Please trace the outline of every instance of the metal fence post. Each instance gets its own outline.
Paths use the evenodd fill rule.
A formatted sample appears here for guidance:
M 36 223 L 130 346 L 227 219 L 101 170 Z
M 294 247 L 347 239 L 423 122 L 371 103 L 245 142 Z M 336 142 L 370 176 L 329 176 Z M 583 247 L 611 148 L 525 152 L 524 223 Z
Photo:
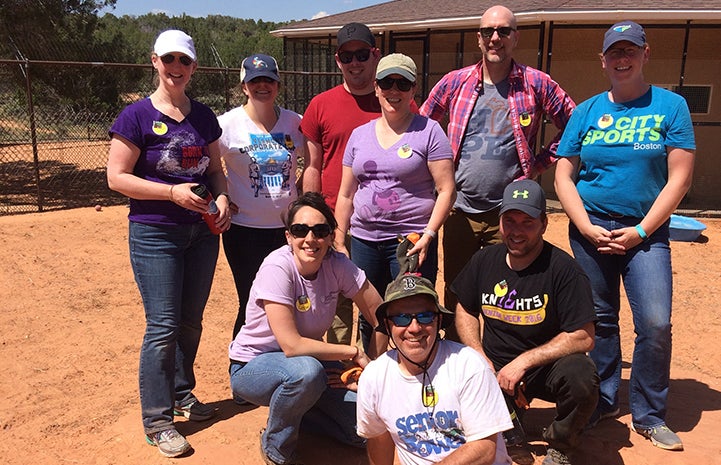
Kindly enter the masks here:
M 25 60 L 24 64 L 28 110 L 30 121 L 30 127 L 31 143 L 33 155 L 33 161 L 37 193 L 38 211 L 43 212 L 43 201 L 42 190 L 40 184 L 40 172 L 37 141 L 36 132 L 36 125 L 31 83 L 30 68 L 30 64 L 28 60 Z

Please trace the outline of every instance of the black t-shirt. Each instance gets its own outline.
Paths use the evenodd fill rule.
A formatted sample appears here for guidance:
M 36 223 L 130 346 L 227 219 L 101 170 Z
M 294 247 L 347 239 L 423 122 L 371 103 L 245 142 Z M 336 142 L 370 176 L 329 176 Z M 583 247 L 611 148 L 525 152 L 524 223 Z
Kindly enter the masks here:
M 539 257 L 527 268 L 518 272 L 509 268 L 506 262 L 507 247 L 503 244 L 486 247 L 477 252 L 453 282 L 451 288 L 464 308 L 470 313 L 477 316 L 482 312 L 484 320 L 483 349 L 498 370 L 522 353 L 546 343 L 561 332 L 571 332 L 579 329 L 586 324 L 597 320 L 594 309 L 589 279 L 572 257 L 546 241 Z

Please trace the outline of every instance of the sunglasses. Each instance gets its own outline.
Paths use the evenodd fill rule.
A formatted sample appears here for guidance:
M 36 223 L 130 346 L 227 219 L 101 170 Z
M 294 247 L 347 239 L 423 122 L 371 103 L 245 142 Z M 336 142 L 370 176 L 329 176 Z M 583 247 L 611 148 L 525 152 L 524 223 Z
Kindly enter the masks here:
M 610 58 L 615 59 L 619 59 L 624 57 L 633 58 L 644 48 L 642 47 L 628 47 L 626 48 L 614 48 L 607 50 L 604 55 Z
M 510 27 L 500 27 L 496 28 L 492 27 L 480 27 L 480 34 L 482 38 L 489 39 L 493 37 L 494 31 L 498 33 L 499 37 L 506 38 L 510 36 L 512 32 L 517 29 Z
M 316 238 L 324 238 L 330 235 L 332 231 L 331 226 L 328 224 L 322 223 L 324 224 L 318 224 L 311 226 L 304 224 L 292 224 L 289 229 L 289 231 L 294 237 L 299 238 L 305 238 L 310 230 Z
M 436 317 L 437 313 L 432 311 L 426 311 L 415 314 L 409 314 L 405 313 L 391 316 L 388 316 L 395 326 L 400 327 L 408 327 L 414 318 L 420 325 L 427 325 L 432 323 Z
M 383 90 L 390 90 L 393 86 L 395 84 L 399 91 L 405 92 L 409 91 L 413 87 L 414 83 L 410 81 L 405 78 L 396 78 L 386 77 L 376 81 L 379 87 Z
M 360 49 L 352 52 L 348 51 L 337 52 L 337 55 L 342 64 L 347 64 L 351 63 L 354 56 L 358 62 L 366 62 L 370 57 L 371 49 Z
M 269 77 L 265 76 L 260 76 L 262 77 L 257 77 L 250 80 L 249 82 L 256 84 L 261 83 L 265 83 L 269 84 L 277 82 L 277 81 Z
M 160 57 L 161 61 L 165 64 L 170 64 L 174 62 L 177 56 L 171 54 L 167 54 Z M 192 59 L 184 55 L 180 55 L 182 56 L 177 57 L 181 64 L 185 66 L 189 66 L 193 63 Z

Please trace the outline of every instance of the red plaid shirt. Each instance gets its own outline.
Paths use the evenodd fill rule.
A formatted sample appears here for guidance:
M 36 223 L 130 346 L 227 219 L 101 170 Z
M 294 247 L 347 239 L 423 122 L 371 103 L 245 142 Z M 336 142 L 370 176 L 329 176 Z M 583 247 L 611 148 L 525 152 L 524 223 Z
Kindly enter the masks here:
M 549 167 L 556 159 L 555 155 L 558 142 L 575 106 L 574 102 L 562 88 L 546 74 L 540 71 L 513 61 L 513 66 L 508 78 L 509 82 L 509 93 L 508 97 L 514 137 L 521 166 L 524 174 L 522 178 L 534 178 Z M 482 62 L 477 64 L 449 72 L 433 88 L 429 96 L 420 109 L 422 115 L 438 120 L 449 113 L 449 121 L 447 132 L 457 163 L 465 132 L 477 98 L 483 85 Z M 535 149 L 537 136 L 544 112 L 554 124 L 560 130 L 549 145 L 536 154 Z

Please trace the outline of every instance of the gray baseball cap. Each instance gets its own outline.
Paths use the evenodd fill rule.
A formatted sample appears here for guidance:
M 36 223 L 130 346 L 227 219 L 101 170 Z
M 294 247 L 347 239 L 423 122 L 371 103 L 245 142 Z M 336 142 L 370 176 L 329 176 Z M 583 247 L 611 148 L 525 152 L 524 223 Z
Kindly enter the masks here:
M 544 191 L 538 183 L 534 181 L 526 179 L 510 183 L 504 190 L 503 198 L 499 215 L 501 215 L 505 212 L 511 210 L 518 210 L 523 212 L 534 218 L 537 218 L 546 211 L 546 200 Z

